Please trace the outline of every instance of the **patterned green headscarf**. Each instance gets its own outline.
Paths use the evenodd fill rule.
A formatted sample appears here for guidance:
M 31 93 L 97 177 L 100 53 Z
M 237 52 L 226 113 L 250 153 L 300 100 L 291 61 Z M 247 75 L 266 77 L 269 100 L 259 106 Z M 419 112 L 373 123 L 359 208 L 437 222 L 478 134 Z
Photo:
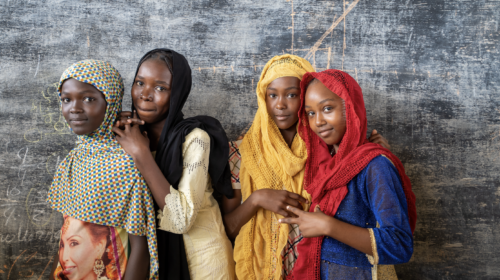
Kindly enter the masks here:
M 94 60 L 84 60 L 74 64 L 63 73 L 59 82 L 58 91 L 60 96 L 62 83 L 66 80 L 72 78 L 92 85 L 104 94 L 107 106 L 104 120 L 100 127 L 91 134 L 78 136 L 77 147 L 73 149 L 60 165 L 56 173 L 46 201 L 56 210 L 81 221 L 125 229 L 130 234 L 142 236 L 146 235 L 150 254 L 150 279 L 158 279 L 158 264 L 154 205 L 152 196 L 143 177 L 135 166 L 131 157 L 124 151 L 116 140 L 112 131 L 112 127 L 121 109 L 124 87 L 121 76 L 117 70 L 107 62 Z

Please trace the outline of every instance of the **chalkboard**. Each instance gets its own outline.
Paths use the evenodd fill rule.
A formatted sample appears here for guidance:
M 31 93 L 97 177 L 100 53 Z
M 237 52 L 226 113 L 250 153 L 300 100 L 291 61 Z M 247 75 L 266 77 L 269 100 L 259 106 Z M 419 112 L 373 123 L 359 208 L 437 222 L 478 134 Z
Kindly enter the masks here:
M 194 88 L 185 108 L 185 115 L 209 114 L 220 120 L 231 138 L 236 138 L 252 120 L 256 109 L 255 88 L 263 66 L 274 54 L 291 53 L 305 57 L 319 70 L 330 68 L 344 69 L 358 81 L 364 92 L 370 129 L 377 129 L 390 141 L 392 150 L 401 158 L 412 181 L 417 200 L 418 221 L 415 233 L 414 254 L 410 263 L 395 266 L 400 279 L 500 279 L 500 174 L 500 94 L 499 38 L 500 2 L 492 0 L 406 0 L 402 1 L 334 0 L 278 0 L 274 1 L 250 0 L 149 1 L 2 0 L 0 4 L 0 279 L 47 279 L 56 249 L 62 218 L 44 203 L 56 166 L 74 145 L 75 137 L 67 130 L 59 109 L 55 86 L 62 72 L 75 61 L 90 58 L 109 61 L 123 74 L 127 86 L 124 109 L 130 106 L 130 86 L 138 59 L 147 51 L 156 47 L 170 47 L 186 55 L 193 69 Z

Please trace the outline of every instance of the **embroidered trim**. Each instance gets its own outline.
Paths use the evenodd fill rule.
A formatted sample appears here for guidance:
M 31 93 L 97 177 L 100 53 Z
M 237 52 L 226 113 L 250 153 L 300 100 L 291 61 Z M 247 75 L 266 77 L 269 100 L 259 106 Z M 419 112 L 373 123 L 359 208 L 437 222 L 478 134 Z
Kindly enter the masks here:
M 374 265 L 374 266 L 378 265 L 379 260 L 379 256 L 378 256 L 376 240 L 374 234 L 373 229 L 369 228 L 368 229 L 370 236 L 371 244 L 372 248 L 373 256 L 371 256 L 367 254 L 366 255 L 370 264 Z
M 278 65 L 285 64 L 292 64 L 301 69 L 304 69 L 302 65 L 298 62 L 295 60 L 291 58 L 284 58 L 279 60 L 278 60 L 272 63 L 267 70 L 268 71 L 274 67 Z

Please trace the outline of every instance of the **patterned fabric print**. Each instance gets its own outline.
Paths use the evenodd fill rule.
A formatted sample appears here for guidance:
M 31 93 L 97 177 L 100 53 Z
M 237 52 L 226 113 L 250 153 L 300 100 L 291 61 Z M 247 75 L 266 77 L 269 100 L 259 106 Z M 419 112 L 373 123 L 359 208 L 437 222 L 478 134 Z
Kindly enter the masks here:
M 116 69 L 107 62 L 92 60 L 84 60 L 74 64 L 63 73 L 58 87 L 59 95 L 63 81 L 72 78 L 93 85 L 105 96 L 107 107 L 105 117 L 101 126 L 91 134 L 78 136 L 77 147 L 72 150 L 60 165 L 56 173 L 51 187 L 49 191 L 47 202 L 57 211 L 81 221 L 125 229 L 129 234 L 147 236 L 149 251 L 151 258 L 150 279 L 158 279 L 158 263 L 153 199 L 144 179 L 133 163 L 132 158 L 126 154 L 114 137 L 112 130 L 112 126 L 121 108 L 124 87 L 121 76 Z
M 240 174 L 241 159 L 241 155 L 238 147 L 241 144 L 242 140 L 237 140 L 239 141 L 233 141 L 229 142 L 229 161 L 231 173 L 231 182 L 234 190 L 235 189 L 241 189 L 240 179 L 239 172 Z
M 299 242 L 303 239 L 303 237 L 299 229 L 298 225 L 294 224 L 289 225 L 290 229 L 288 237 L 288 242 L 282 252 L 283 268 L 283 273 L 282 271 L 283 276 L 287 276 L 291 273 L 295 263 L 298 257 L 297 246 Z

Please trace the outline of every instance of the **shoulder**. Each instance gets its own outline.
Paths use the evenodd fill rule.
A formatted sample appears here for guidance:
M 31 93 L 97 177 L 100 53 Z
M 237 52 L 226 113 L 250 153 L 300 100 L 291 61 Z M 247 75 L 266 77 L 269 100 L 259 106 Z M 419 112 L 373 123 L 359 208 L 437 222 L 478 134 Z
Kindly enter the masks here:
M 372 159 L 359 175 L 369 180 L 382 176 L 386 177 L 393 177 L 395 176 L 399 178 L 398 171 L 393 163 L 388 158 L 383 155 L 379 155 Z
M 190 133 L 186 135 L 184 144 L 185 143 L 188 143 L 195 139 L 199 139 L 210 142 L 210 138 L 207 132 L 199 128 L 194 128 Z
M 388 168 L 395 169 L 395 167 L 391 160 L 384 155 L 379 155 L 372 159 L 365 169 L 368 168 L 368 169 L 377 168 Z
M 189 153 L 191 151 L 196 152 L 200 152 L 202 149 L 204 153 L 205 152 L 210 150 L 210 138 L 207 132 L 199 128 L 194 128 L 190 133 L 186 135 L 185 140 L 182 146 L 183 148 L 183 154 Z

